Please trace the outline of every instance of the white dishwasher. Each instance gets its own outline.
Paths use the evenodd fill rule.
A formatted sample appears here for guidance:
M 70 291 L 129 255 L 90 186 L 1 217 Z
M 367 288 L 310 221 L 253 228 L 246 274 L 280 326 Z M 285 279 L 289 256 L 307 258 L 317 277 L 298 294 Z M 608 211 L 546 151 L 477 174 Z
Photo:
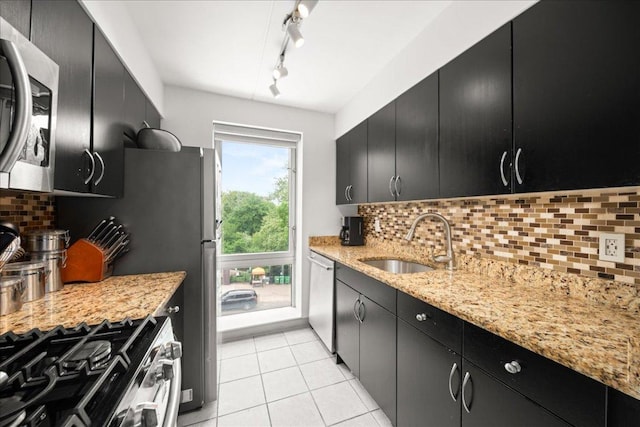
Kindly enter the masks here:
M 334 342 L 334 326 L 335 322 L 334 307 L 334 291 L 335 287 L 334 282 L 335 265 L 333 261 L 314 252 L 310 252 L 307 258 L 310 262 L 310 292 L 309 315 L 309 323 L 323 342 L 326 347 L 331 353 L 335 353 Z

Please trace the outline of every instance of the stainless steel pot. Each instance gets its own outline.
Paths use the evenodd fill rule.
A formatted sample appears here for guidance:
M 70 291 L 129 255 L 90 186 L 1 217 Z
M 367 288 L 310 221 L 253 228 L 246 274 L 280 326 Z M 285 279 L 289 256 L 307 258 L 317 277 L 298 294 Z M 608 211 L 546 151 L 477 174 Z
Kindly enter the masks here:
M 29 252 L 40 252 L 57 251 L 65 249 L 68 247 L 70 239 L 69 230 L 38 230 L 27 233 L 26 236 L 25 249 Z
M 22 296 L 23 303 L 39 299 L 44 296 L 46 287 L 47 271 L 45 262 L 41 261 L 27 261 L 23 262 L 9 263 L 5 265 L 1 273 L 5 277 L 11 277 L 20 276 L 24 281 L 24 292 Z
M 64 286 L 62 279 L 62 270 L 66 265 L 67 257 L 66 250 L 59 250 L 61 251 L 39 252 L 33 252 L 29 255 L 32 261 L 41 261 L 46 264 L 46 268 L 49 272 L 45 286 L 45 292 L 48 293 L 61 290 Z
M 24 291 L 23 278 L 21 277 L 4 277 L 0 279 L 0 315 L 6 315 L 17 311 L 21 309 L 23 304 L 22 297 Z

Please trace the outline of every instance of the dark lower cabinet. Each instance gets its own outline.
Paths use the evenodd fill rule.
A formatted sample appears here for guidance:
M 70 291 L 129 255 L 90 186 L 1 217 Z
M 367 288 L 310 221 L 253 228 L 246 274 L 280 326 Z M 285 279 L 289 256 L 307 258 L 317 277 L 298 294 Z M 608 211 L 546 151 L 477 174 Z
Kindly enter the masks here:
M 60 66 L 57 118 L 56 127 L 55 189 L 83 193 L 89 191 L 89 183 L 85 182 L 90 173 L 91 125 L 92 73 L 93 39 L 93 23 L 76 0 L 51 1 L 47 0 L 34 0 L 32 4 L 32 42 Z
M 355 376 L 359 376 L 359 359 L 360 355 L 359 344 L 359 321 L 357 318 L 356 309 L 359 299 L 359 293 L 354 290 L 340 281 L 336 281 L 336 329 L 335 333 L 336 347 L 336 352 L 340 358 L 354 374 Z
M 0 17 L 2 17 L 25 37 L 28 39 L 30 38 L 31 0 L 0 0 Z
M 462 426 L 469 427 L 568 427 L 569 425 L 546 410 L 492 377 L 468 361 L 463 360 L 463 383 L 461 392 L 462 408 Z
M 161 315 L 168 316 L 171 320 L 173 328 L 174 334 L 180 342 L 183 342 L 184 334 L 184 284 L 181 284 L 161 310 Z
M 412 427 L 416 426 L 431 427 L 460 427 L 460 419 L 461 400 L 460 396 L 461 380 L 461 356 L 399 319 L 397 325 L 397 427 Z
M 362 321 L 360 327 L 360 350 L 359 379 L 362 384 L 395 426 L 396 422 L 396 316 L 361 294 L 360 299 L 360 317 Z
M 124 134 L 124 67 L 100 30 L 96 26 L 94 37 L 94 71 L 93 132 L 92 147 L 95 166 L 93 175 L 91 180 L 92 192 L 107 196 L 122 197 L 124 184 L 124 146 L 123 142 Z
M 621 427 L 640 426 L 640 400 L 639 400 L 610 388 L 608 390 L 608 408 L 607 427 Z
M 512 148 L 511 81 L 511 24 L 508 23 L 485 38 L 440 69 L 440 143 L 439 147 L 440 171 L 440 196 L 447 197 L 510 193 L 510 155 Z
M 515 181 L 514 191 L 521 192 L 580 189 L 640 185 L 640 86 L 640 24 L 640 2 L 609 0 L 605 1 L 541 1 L 513 20 L 513 89 L 514 141 L 522 182 Z

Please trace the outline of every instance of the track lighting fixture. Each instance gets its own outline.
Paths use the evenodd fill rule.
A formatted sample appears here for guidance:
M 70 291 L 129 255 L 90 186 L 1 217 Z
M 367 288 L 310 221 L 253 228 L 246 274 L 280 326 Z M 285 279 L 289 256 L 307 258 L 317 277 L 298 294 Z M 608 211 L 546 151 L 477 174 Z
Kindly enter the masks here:
M 270 90 L 273 97 L 277 99 L 280 95 L 280 92 L 277 86 L 277 83 L 275 79 L 273 80 L 273 84 L 269 86 L 269 90 Z
M 297 5 L 297 9 L 299 13 L 302 18 L 307 18 L 310 14 L 313 9 L 317 4 L 319 0 L 300 0 Z
M 287 76 L 288 70 L 284 64 L 285 56 L 289 41 L 297 48 L 301 47 L 305 41 L 300 30 L 300 26 L 303 19 L 308 17 L 317 4 L 319 0 L 298 0 L 292 12 L 286 15 L 282 25 L 282 28 L 285 34 L 277 63 L 272 72 L 273 83 L 268 87 L 275 99 L 280 96 L 280 92 L 277 86 L 277 80 Z

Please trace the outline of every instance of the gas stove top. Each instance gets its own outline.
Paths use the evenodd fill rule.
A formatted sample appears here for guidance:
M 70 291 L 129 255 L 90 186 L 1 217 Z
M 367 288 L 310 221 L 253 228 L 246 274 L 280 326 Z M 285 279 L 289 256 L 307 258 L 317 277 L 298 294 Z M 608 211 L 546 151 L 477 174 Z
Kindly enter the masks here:
M 16 335 L 10 332 L 0 336 L 0 427 L 15 426 L 77 426 L 172 425 L 172 420 L 166 417 L 175 418 L 173 407 L 177 409 L 176 396 L 179 391 L 179 359 L 181 355 L 181 343 L 174 342 L 170 319 L 162 317 L 157 318 L 149 317 L 139 320 L 126 320 L 116 323 L 105 322 L 94 326 L 81 324 L 74 328 L 58 327 L 45 333 L 36 329 L 24 334 Z

